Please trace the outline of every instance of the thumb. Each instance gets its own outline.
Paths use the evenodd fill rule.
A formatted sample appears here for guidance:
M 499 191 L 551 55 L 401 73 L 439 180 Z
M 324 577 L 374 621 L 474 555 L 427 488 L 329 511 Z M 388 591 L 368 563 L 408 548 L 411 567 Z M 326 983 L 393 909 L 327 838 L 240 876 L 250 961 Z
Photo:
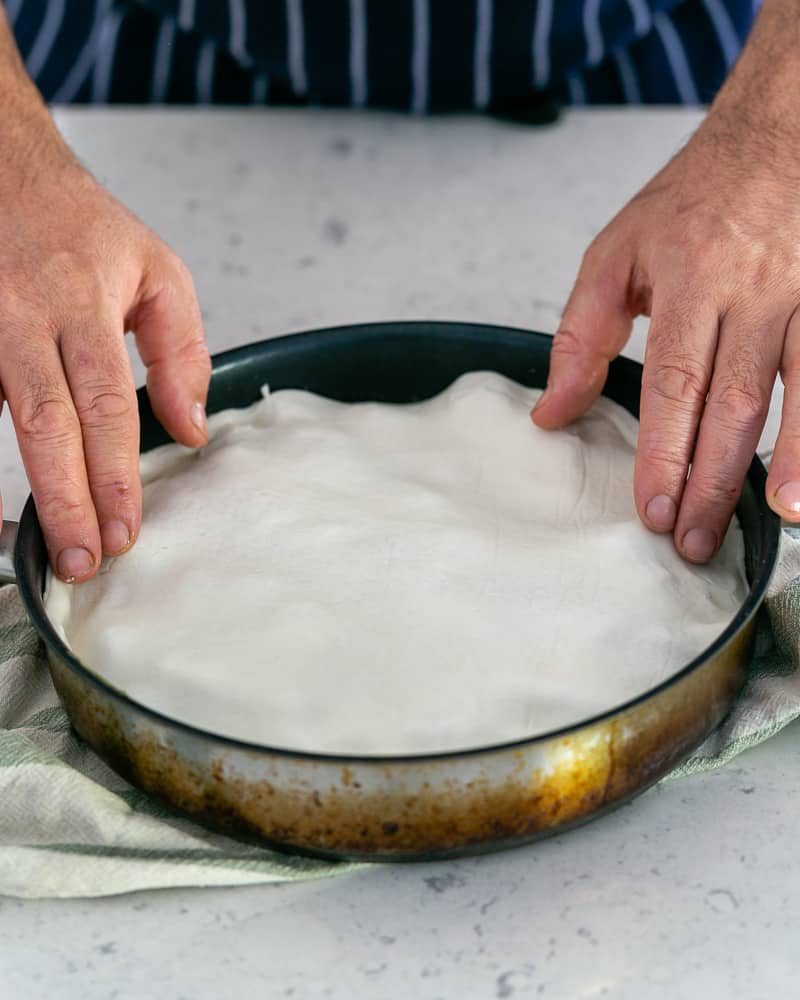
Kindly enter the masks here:
M 629 289 L 633 267 L 631 250 L 619 253 L 602 234 L 584 254 L 580 270 L 552 345 L 547 388 L 533 409 L 532 418 L 537 425 L 545 429 L 555 429 L 570 423 L 583 414 L 600 394 L 607 376 L 609 362 L 619 354 L 630 336 L 633 314 L 630 306 Z

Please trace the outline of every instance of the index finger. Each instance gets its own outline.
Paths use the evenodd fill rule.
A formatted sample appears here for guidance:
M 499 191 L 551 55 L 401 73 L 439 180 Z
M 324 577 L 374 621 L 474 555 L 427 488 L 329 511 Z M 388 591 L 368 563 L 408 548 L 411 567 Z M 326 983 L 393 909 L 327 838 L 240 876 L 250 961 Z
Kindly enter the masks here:
M 575 420 L 588 409 L 601 392 L 607 376 L 609 363 L 619 354 L 630 336 L 633 317 L 629 301 L 632 260 L 629 250 L 618 251 L 615 245 L 604 241 L 596 241 L 587 251 L 552 345 L 547 388 L 535 406 L 532 414 L 535 424 L 546 429 L 559 428 Z

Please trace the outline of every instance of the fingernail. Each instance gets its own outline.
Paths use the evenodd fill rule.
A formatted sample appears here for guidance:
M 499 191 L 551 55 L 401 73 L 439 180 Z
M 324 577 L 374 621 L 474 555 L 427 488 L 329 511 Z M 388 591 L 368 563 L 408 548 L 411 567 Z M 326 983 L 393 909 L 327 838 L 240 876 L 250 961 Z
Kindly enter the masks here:
M 673 530 L 677 514 L 677 508 L 675 502 L 669 497 L 665 495 L 657 495 L 650 500 L 645 509 L 645 516 L 651 527 L 659 532 L 667 532 Z
M 783 508 L 794 513 L 800 513 L 800 482 L 790 482 L 785 483 L 776 491 L 775 498 Z
M 101 527 L 101 536 L 103 551 L 109 555 L 116 555 L 121 553 L 130 546 L 131 540 L 131 534 L 127 526 L 120 521 L 116 520 L 105 523 Z
M 194 426 L 203 433 L 207 433 L 207 420 L 205 408 L 201 402 L 194 402 L 190 409 L 190 419 Z
M 708 528 L 692 528 L 683 535 L 681 546 L 684 555 L 691 561 L 701 563 L 709 560 L 715 552 L 717 544 L 716 535 Z
M 71 547 L 61 551 L 57 559 L 57 573 L 66 583 L 71 583 L 87 574 L 95 565 L 94 557 L 87 549 L 80 547 Z

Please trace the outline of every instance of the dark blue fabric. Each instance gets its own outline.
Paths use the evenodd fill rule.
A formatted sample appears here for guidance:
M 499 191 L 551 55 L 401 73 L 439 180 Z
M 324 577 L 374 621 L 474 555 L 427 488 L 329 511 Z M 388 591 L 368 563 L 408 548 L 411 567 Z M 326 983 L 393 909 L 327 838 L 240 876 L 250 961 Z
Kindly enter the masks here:
M 22 0 L 12 27 L 24 59 L 36 65 L 36 81 L 48 101 L 148 102 L 154 98 L 154 79 L 160 71 L 167 85 L 160 96 L 168 102 L 186 103 L 206 97 L 224 103 L 274 102 L 349 105 L 357 99 L 354 71 L 354 10 L 362 14 L 364 99 L 367 106 L 405 110 L 467 110 L 478 103 L 478 12 L 484 0 L 192 0 Z M 536 97 L 537 88 L 559 93 L 567 102 L 614 103 L 640 98 L 644 103 L 673 103 L 688 100 L 711 101 L 730 66 L 731 40 L 737 49 L 745 42 L 754 16 L 754 0 L 572 0 L 494 0 L 481 8 L 490 13 L 491 30 L 482 79 L 488 79 L 489 106 Z M 245 27 L 242 49 L 235 51 L 236 17 Z M 290 9 L 300 13 L 294 22 L 294 58 L 290 52 Z M 547 26 L 544 46 L 535 38 L 543 23 Z M 601 57 L 598 65 L 589 65 L 599 46 Z M 169 25 L 171 44 L 165 44 L 164 25 Z
M 462 108 L 466 102 L 471 103 L 474 83 L 473 66 L 474 61 L 473 50 L 476 28 L 476 6 L 468 2 L 461 5 L 458 16 L 453 17 L 453 5 L 448 3 L 431 3 L 429 29 L 431 45 L 428 63 L 432 70 L 428 90 L 430 106 L 437 109 Z
M 345 105 L 350 103 L 349 56 L 350 21 L 348 0 L 329 0 L 314 12 L 315 16 L 305 18 L 305 60 L 310 92 L 318 95 L 316 104 Z M 257 62 L 261 63 L 264 57 L 257 57 Z
M 535 9 L 532 3 L 496 3 L 493 26 L 493 45 L 491 63 L 491 91 L 495 95 L 517 96 L 525 93 L 530 87 L 535 78 L 534 73 L 531 44 L 520 46 L 520 39 L 533 39 Z M 509 59 L 508 52 L 516 51 L 515 58 Z
M 370 44 L 367 48 L 367 61 L 369 85 L 369 103 L 381 107 L 409 107 L 408 95 L 410 86 L 411 70 L 409 54 L 412 44 L 412 15 L 408 4 L 388 2 L 386 6 L 384 17 L 376 19 L 371 29 Z

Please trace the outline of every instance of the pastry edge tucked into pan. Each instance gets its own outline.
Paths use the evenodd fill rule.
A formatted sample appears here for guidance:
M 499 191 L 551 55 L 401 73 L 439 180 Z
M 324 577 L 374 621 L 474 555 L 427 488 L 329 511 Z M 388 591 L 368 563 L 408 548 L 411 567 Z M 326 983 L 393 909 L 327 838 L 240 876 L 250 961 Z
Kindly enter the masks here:
M 632 490 L 638 423 L 623 407 L 602 396 L 586 416 L 564 432 L 546 432 L 533 425 L 529 413 L 540 393 L 494 372 L 468 372 L 431 399 L 413 404 L 343 403 L 297 389 L 280 390 L 245 409 L 230 409 L 211 416 L 209 445 L 198 453 L 172 443 L 142 456 L 144 520 L 135 550 L 105 561 L 96 577 L 76 588 L 50 576 L 45 604 L 51 620 L 77 657 L 104 679 L 160 713 L 227 737 L 304 752 L 381 755 L 449 752 L 529 738 L 604 713 L 658 685 L 709 645 L 730 622 L 748 591 L 741 529 L 734 522 L 715 561 L 701 568 L 682 561 L 669 536 L 650 533 L 637 517 Z
M 54 683 L 78 733 L 114 768 L 139 787 L 207 825 L 281 848 L 329 857 L 409 860 L 451 856 L 510 847 L 573 826 L 620 804 L 655 782 L 695 749 L 724 716 L 742 683 L 758 611 L 777 559 L 781 524 L 764 500 L 764 466 L 754 458 L 737 510 L 743 533 L 750 590 L 734 619 L 709 648 L 656 689 L 594 719 L 528 740 L 450 753 L 385 757 L 300 753 L 228 739 L 181 723 L 144 707 L 96 677 L 71 654 L 47 618 L 42 601 L 47 558 L 32 499 L 23 512 L 14 552 L 16 579 L 31 618 L 47 648 Z M 429 398 L 465 371 L 493 370 L 531 388 L 545 385 L 551 337 L 519 330 L 459 323 L 417 322 L 334 328 L 254 344 L 217 356 L 209 401 L 210 413 L 258 400 L 261 386 L 301 388 L 346 401 L 372 399 L 402 403 Z M 637 416 L 641 367 L 619 358 L 611 367 L 604 393 Z M 143 451 L 167 442 L 143 391 L 139 392 Z

